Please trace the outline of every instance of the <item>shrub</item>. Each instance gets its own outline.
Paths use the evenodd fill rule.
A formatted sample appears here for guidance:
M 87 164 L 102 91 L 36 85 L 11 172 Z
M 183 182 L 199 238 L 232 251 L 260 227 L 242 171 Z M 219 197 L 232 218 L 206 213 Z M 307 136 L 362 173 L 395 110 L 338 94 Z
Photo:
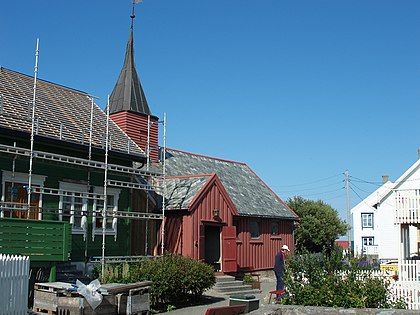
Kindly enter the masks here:
M 388 289 L 389 283 L 381 279 L 370 278 L 368 273 L 360 273 L 360 265 L 351 263 L 343 263 L 340 259 L 339 253 L 334 251 L 328 255 L 324 254 L 305 254 L 293 256 L 288 259 L 286 264 L 285 283 L 288 289 L 289 294 L 285 297 L 284 304 L 290 304 L 334 307 L 357 308 L 405 308 L 405 305 L 399 301 L 395 303 L 391 301 Z
M 190 258 L 171 254 L 168 254 L 154 259 L 141 261 L 140 263 L 126 264 L 117 264 L 106 266 L 106 271 L 104 275 L 101 279 L 102 283 L 119 282 L 135 282 L 148 280 L 153 282 L 151 289 L 151 303 L 155 308 L 164 309 L 168 306 L 180 306 L 197 300 L 205 290 L 211 288 L 215 283 L 215 277 L 212 267 Z
M 254 278 L 249 274 L 245 274 L 243 278 L 243 283 L 246 284 L 250 284 L 254 283 Z

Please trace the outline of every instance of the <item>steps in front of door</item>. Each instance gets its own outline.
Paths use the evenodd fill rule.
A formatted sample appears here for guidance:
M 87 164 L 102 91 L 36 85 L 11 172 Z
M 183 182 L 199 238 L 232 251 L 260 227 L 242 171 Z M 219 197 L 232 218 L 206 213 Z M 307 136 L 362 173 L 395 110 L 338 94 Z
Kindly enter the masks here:
M 249 294 L 256 294 L 261 292 L 257 289 L 252 289 L 252 286 L 243 284 L 243 281 L 235 280 L 235 277 L 223 275 L 224 276 L 216 276 L 216 283 L 212 290 L 220 294 L 226 295 Z

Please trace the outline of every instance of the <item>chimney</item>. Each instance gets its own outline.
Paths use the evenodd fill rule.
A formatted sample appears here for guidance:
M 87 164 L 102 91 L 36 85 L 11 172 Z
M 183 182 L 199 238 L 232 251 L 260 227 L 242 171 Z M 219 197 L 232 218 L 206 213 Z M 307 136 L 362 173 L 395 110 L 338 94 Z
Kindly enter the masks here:
M 382 183 L 384 184 L 389 181 L 389 176 L 387 175 L 383 175 L 382 178 Z

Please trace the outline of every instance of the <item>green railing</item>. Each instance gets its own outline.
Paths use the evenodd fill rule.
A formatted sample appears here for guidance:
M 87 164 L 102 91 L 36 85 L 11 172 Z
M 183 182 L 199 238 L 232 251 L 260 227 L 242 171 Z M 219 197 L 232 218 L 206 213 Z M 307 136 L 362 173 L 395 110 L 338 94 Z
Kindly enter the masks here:
M 51 262 L 68 261 L 71 249 L 71 229 L 69 224 L 64 222 L 37 220 L 16 219 L 10 218 L 0 218 L 0 253 L 5 254 L 16 254 L 28 256 L 30 257 L 31 262 Z

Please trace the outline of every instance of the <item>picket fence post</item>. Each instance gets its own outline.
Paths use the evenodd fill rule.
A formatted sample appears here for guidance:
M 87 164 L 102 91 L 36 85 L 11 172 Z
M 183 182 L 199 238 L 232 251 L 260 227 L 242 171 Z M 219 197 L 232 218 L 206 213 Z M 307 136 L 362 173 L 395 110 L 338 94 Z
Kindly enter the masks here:
M 23 314 L 27 314 L 28 310 L 27 304 L 28 304 L 29 279 L 30 273 L 30 262 L 28 256 L 8 255 L 0 254 L 0 315 L 13 314 L 19 315 Z

